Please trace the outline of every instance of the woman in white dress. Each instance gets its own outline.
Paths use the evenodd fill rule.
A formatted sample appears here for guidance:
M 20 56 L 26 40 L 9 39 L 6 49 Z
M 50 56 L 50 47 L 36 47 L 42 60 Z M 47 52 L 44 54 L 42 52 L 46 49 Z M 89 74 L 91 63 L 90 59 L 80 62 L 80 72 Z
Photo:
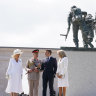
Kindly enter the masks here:
M 57 70 L 58 86 L 59 88 L 59 96 L 62 96 L 62 92 L 63 94 L 63 96 L 65 96 L 66 94 L 66 89 L 69 85 L 68 80 L 68 73 L 67 69 L 68 65 L 68 58 L 66 56 L 65 52 L 63 50 L 59 50 L 58 52 L 57 50 L 57 53 L 59 57 L 58 65 Z
M 12 57 L 13 58 L 10 58 L 9 64 L 6 74 L 7 79 L 8 77 L 8 84 L 6 89 L 6 93 L 10 93 L 10 96 L 18 96 L 18 93 L 22 93 L 23 92 L 22 87 L 22 77 L 23 71 L 22 64 L 22 60 L 19 58 L 22 53 L 23 52 L 19 49 L 15 49 L 17 50 L 14 50 Z

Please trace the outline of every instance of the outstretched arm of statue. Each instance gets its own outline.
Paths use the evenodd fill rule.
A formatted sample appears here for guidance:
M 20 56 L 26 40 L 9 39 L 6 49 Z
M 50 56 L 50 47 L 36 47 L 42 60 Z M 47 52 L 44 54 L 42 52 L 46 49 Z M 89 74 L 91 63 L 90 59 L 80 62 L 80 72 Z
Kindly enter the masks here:
M 72 21 L 72 14 L 71 11 L 68 17 L 68 30 L 70 30 L 70 28 Z
M 69 33 L 72 20 L 71 12 L 68 17 L 68 25 L 67 32 L 65 40 L 65 42 L 67 38 Z
M 71 11 L 68 17 L 68 25 L 67 32 L 65 40 L 65 42 L 67 38 L 70 30 L 70 28 L 72 21 L 72 14 Z

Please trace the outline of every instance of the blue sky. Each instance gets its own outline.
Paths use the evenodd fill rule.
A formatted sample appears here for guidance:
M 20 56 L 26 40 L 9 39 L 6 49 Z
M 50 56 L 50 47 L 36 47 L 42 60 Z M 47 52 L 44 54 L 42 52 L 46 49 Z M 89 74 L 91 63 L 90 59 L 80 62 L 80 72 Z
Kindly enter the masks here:
M 72 33 L 71 29 L 67 40 L 65 43 L 65 39 L 64 37 L 60 37 L 61 32 L 62 33 L 66 34 L 67 28 L 67 17 L 69 13 L 70 9 L 71 6 L 75 5 L 80 8 L 83 10 L 81 11 L 86 11 L 94 16 L 96 11 L 96 0 L 0 0 L 0 46 L 4 46 L 23 47 L 35 47 L 54 48 L 58 48 L 62 46 L 74 46 L 72 34 Z M 81 33 L 79 30 L 79 40 L 81 48 L 83 46 Z M 94 39 L 93 43 L 96 47 L 95 40 L 95 39 Z

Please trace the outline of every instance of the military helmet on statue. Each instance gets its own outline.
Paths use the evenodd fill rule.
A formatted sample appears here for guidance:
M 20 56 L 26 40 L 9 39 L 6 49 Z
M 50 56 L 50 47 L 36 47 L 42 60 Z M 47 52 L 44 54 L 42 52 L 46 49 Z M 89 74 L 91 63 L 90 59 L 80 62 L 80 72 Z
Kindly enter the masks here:
M 72 11 L 77 8 L 75 5 L 71 7 L 71 11 Z
M 92 19 L 91 18 L 93 17 L 92 14 L 87 14 L 86 18 Z
M 75 5 L 70 8 L 72 9 L 73 8 L 77 8 Z
M 77 8 L 75 5 L 71 7 L 71 9 L 76 8 Z

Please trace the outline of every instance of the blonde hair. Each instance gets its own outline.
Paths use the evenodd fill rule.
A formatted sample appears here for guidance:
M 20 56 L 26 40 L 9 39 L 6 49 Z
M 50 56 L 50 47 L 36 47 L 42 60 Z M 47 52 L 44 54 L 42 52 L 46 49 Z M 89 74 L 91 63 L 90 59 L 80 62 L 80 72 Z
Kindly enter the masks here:
M 12 59 L 13 57 L 14 59 L 17 54 L 13 55 L 11 55 Z M 21 57 L 21 54 L 20 55 Z
M 61 58 L 66 57 L 66 55 L 64 51 L 65 50 L 58 50 L 57 53 Z

